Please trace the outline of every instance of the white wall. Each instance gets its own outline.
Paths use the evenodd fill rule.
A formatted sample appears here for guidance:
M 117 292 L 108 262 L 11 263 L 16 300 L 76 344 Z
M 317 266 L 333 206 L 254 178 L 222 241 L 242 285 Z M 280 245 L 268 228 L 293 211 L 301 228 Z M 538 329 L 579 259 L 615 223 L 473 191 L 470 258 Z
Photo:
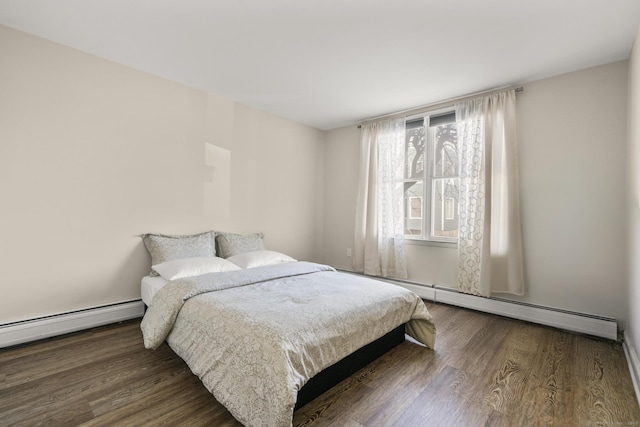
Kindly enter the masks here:
M 4 27 L 0 27 L 0 224 L 0 255 L 2 275 L 0 306 L 0 324 L 138 298 L 140 279 L 148 271 L 150 260 L 140 238 L 141 233 L 154 232 L 183 234 L 211 230 L 266 233 L 266 245 L 300 259 L 321 260 L 324 171 L 324 133 L 242 105 L 213 94 L 209 94 Z
M 350 126 L 327 132 L 325 151 L 326 166 L 325 181 L 325 216 L 324 262 L 340 269 L 351 270 L 351 258 L 347 256 L 347 248 L 353 248 L 355 221 L 355 207 L 358 191 L 359 146 L 360 130 L 355 126 Z
M 629 252 L 628 256 L 629 276 L 628 302 L 629 312 L 629 318 L 626 337 L 631 339 L 636 355 L 640 355 L 640 28 L 638 29 L 629 63 L 629 109 L 628 113 L 629 121 L 628 129 L 629 133 L 629 153 L 628 157 L 629 173 L 627 208 L 629 227 Z
M 625 171 L 627 62 L 624 61 L 526 84 L 524 92 L 518 95 L 518 116 L 524 249 L 526 268 L 527 294 L 519 299 L 543 305 L 614 317 L 624 322 L 627 316 L 626 296 Z M 325 227 L 325 262 L 342 268 L 351 268 L 351 260 L 346 257 L 346 247 L 352 247 L 358 162 L 359 129 L 353 126 L 327 133 L 327 179 L 325 194 L 327 213 Z M 417 282 L 456 287 L 456 249 L 407 245 L 409 279 Z
M 518 111 L 523 233 L 528 290 L 527 301 L 595 314 L 611 316 L 624 322 L 626 318 L 626 253 L 625 196 L 627 62 L 623 61 L 527 84 L 518 99 Z

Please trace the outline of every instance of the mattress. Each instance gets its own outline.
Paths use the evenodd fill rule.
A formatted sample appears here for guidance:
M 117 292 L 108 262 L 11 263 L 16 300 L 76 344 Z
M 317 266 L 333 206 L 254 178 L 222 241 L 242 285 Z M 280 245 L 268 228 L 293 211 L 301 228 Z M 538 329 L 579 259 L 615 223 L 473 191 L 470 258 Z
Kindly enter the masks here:
M 147 307 L 151 305 L 151 302 L 158 291 L 168 283 L 168 281 L 160 276 L 145 276 L 141 281 L 141 297 L 143 301 Z

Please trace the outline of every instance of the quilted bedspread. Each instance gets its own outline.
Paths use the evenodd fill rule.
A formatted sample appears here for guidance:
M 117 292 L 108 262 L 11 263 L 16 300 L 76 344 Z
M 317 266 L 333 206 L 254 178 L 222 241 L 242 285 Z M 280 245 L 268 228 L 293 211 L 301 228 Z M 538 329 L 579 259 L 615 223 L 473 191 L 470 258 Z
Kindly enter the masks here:
M 248 426 L 290 426 L 298 391 L 315 374 L 403 323 L 407 323 L 406 332 L 432 349 L 435 341 L 435 329 L 425 305 L 416 294 L 398 286 L 368 278 L 338 272 L 325 265 L 303 262 L 296 262 L 234 271 L 209 274 L 170 282 L 157 293 L 141 324 L 145 347 L 155 349 L 166 340 L 170 346 L 188 365 L 220 403 L 224 405 L 238 421 Z

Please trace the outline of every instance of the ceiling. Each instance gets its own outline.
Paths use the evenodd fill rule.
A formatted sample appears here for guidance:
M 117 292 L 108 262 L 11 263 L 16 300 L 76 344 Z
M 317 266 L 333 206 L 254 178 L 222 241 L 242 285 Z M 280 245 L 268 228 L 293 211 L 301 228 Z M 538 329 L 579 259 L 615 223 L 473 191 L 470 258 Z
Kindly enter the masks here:
M 628 58 L 640 19 L 640 0 L 0 0 L 0 23 L 162 77 L 213 93 L 326 131 L 374 117 L 488 89 L 522 83 Z

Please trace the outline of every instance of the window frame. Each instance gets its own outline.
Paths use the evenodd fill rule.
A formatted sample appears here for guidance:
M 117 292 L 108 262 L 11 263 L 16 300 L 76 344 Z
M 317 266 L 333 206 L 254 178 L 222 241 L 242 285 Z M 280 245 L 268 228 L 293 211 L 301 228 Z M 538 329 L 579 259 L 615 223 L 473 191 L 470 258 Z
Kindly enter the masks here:
M 423 162 L 422 191 L 423 195 L 422 214 L 421 235 L 409 234 L 404 235 L 405 242 L 412 244 L 446 247 L 457 247 L 458 243 L 458 238 L 439 237 L 434 235 L 434 224 L 432 219 L 435 217 L 435 204 L 432 199 L 434 185 L 439 179 L 454 178 L 459 178 L 459 176 L 455 177 L 438 178 L 433 176 L 435 160 L 434 152 L 435 136 L 435 128 L 430 126 L 432 117 L 438 117 L 448 114 L 455 113 L 455 107 L 451 106 L 438 109 L 430 110 L 406 117 L 405 122 L 413 122 L 422 118 L 425 129 L 425 142 Z M 405 177 L 403 182 L 418 182 L 415 178 L 411 178 Z M 405 220 L 409 217 L 405 213 Z M 427 200 L 428 205 L 424 204 Z

